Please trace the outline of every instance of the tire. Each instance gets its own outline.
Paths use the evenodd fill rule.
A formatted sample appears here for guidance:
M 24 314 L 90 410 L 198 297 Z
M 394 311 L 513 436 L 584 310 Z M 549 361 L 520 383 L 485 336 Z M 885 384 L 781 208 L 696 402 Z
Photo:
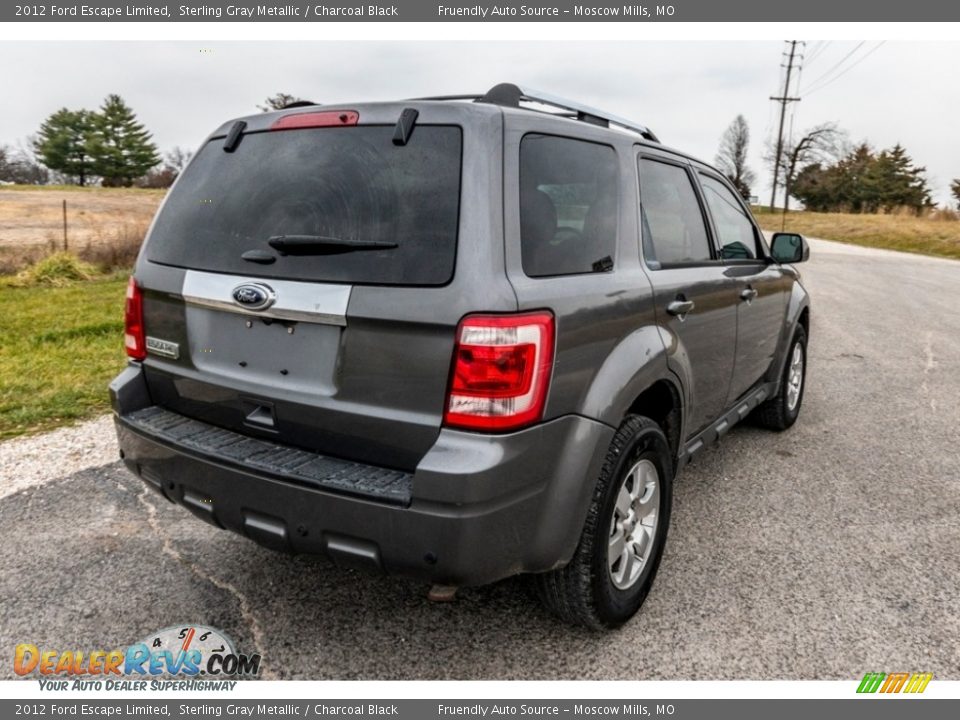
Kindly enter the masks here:
M 805 378 L 807 362 L 807 341 L 805 329 L 798 325 L 791 342 L 777 394 L 759 406 L 754 412 L 755 421 L 762 426 L 779 431 L 788 430 L 796 421 L 800 412 L 806 383 Z M 800 362 L 799 374 L 795 373 L 794 360 L 799 356 Z M 795 388 L 795 380 L 799 376 L 799 388 Z
M 646 417 L 631 415 L 624 420 L 612 441 L 594 491 L 581 537 L 572 559 L 566 566 L 534 577 L 539 597 L 545 606 L 565 621 L 598 630 L 619 627 L 637 612 L 650 592 L 662 557 L 669 523 L 672 500 L 673 463 L 668 441 L 661 427 Z M 624 554 L 608 563 L 608 548 L 616 535 L 623 539 Z M 621 490 L 625 490 L 631 499 L 629 513 L 624 515 L 625 498 L 621 497 Z M 648 549 L 638 557 L 644 538 Z M 651 509 L 656 515 L 652 520 L 646 509 Z M 650 488 L 651 479 L 656 489 L 656 495 Z

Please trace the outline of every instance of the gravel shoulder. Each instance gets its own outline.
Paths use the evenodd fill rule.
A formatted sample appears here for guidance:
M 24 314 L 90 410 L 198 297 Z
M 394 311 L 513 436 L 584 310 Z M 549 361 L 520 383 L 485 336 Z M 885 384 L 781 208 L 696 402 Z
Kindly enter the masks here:
M 112 415 L 108 414 L 93 420 L 38 435 L 17 438 L 0 442 L 0 499 L 24 489 L 37 486 L 82 470 L 111 463 L 118 459 L 118 453 Z

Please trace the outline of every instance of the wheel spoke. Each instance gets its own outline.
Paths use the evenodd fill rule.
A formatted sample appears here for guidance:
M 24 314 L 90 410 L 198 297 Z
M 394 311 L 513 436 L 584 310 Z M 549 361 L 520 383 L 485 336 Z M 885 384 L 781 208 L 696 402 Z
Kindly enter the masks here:
M 627 548 L 626 552 L 624 553 L 622 565 L 620 569 L 621 575 L 621 582 L 626 582 L 628 585 L 632 579 L 635 567 L 638 561 L 638 559 L 632 549 L 633 548 Z
M 629 483 L 629 496 L 631 501 L 635 501 L 639 496 L 642 491 L 644 483 L 643 474 L 643 466 L 636 466 L 628 476 L 625 486 Z
M 638 560 L 642 561 L 645 557 L 651 540 L 648 529 L 643 526 L 638 526 L 632 539 L 632 552 Z
M 659 506 L 659 485 L 654 481 L 646 484 L 644 493 L 636 507 L 637 516 L 642 521 L 648 518 L 655 513 Z
M 624 485 L 620 490 L 617 500 L 616 507 L 617 516 L 624 519 L 629 513 L 632 499 L 630 493 Z
M 608 548 L 608 565 L 612 568 L 618 559 L 623 555 L 626 545 L 626 539 L 625 534 L 621 528 L 611 536 Z

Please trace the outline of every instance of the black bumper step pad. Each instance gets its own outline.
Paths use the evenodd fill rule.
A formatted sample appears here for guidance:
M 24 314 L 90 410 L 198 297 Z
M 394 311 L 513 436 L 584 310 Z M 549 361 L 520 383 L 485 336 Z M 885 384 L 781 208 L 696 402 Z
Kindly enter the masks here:
M 160 441 L 203 456 L 212 461 L 236 465 L 251 471 L 262 471 L 274 477 L 316 489 L 346 493 L 394 504 L 409 505 L 412 492 L 412 474 L 396 470 L 376 467 L 254 438 L 183 416 L 154 405 L 125 415 L 120 419 L 132 429 Z

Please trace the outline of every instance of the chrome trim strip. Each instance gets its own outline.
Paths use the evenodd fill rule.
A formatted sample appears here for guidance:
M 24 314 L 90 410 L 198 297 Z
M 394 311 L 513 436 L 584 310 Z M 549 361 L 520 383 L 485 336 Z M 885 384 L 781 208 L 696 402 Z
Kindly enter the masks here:
M 346 312 L 353 286 L 321 283 L 278 280 L 211 273 L 193 270 L 188 270 L 185 275 L 182 292 L 183 299 L 187 304 L 216 309 L 248 316 L 341 326 L 346 326 Z M 234 288 L 244 283 L 253 283 L 269 287 L 276 295 L 276 302 L 266 309 L 258 311 L 243 307 L 234 301 L 232 295 Z

